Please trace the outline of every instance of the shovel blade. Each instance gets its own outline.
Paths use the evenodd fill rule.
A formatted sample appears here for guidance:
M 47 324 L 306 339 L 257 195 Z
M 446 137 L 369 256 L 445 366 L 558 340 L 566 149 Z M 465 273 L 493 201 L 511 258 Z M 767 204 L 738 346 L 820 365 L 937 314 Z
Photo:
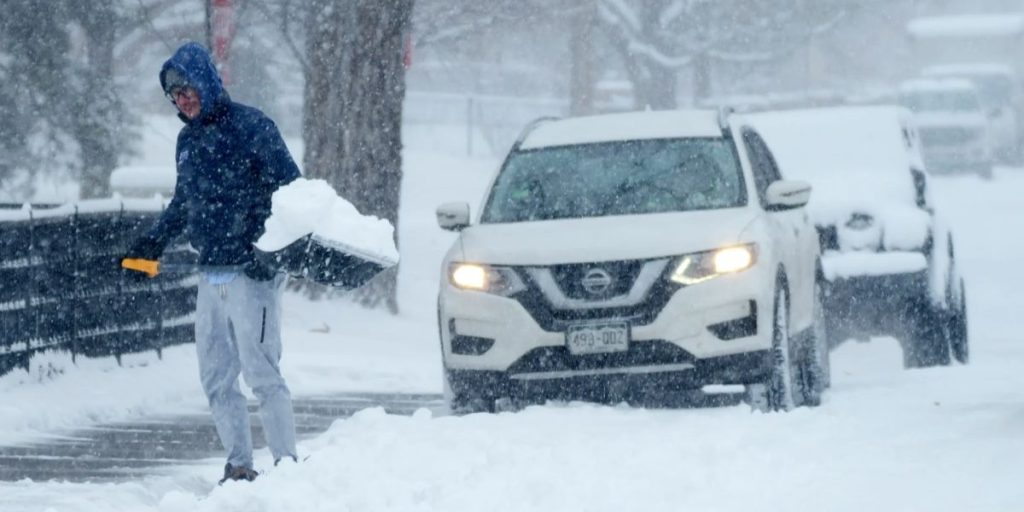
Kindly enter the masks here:
M 307 235 L 277 251 L 267 252 L 256 250 L 257 257 L 267 264 L 285 271 L 291 275 L 308 279 L 320 284 L 347 289 L 355 289 L 365 284 L 382 271 L 394 265 L 387 262 L 378 261 L 341 247 L 327 244 L 310 235 Z

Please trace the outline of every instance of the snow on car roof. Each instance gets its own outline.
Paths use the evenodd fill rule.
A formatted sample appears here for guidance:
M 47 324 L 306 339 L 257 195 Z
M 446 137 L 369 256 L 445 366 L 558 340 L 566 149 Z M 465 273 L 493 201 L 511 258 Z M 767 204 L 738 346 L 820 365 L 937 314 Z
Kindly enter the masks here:
M 723 133 L 718 121 L 718 111 L 706 110 L 673 110 L 669 111 L 645 111 L 578 117 L 545 122 L 540 124 L 527 135 L 520 145 L 520 149 L 525 149 L 626 140 L 699 137 L 722 137 Z
M 905 81 L 901 83 L 899 88 L 901 92 L 908 93 L 921 92 L 970 91 L 974 91 L 976 88 L 970 80 L 963 78 L 929 78 L 927 79 L 914 79 Z
M 912 37 L 923 38 L 959 37 L 963 38 L 1011 36 L 1024 33 L 1024 15 L 1018 14 L 994 14 L 990 15 L 971 15 L 945 16 L 918 18 L 907 23 L 907 31 Z
M 813 186 L 809 207 L 817 218 L 827 218 L 831 211 L 856 206 L 891 203 L 914 205 L 916 193 L 910 171 L 911 167 L 924 169 L 919 151 L 908 149 L 906 127 L 911 127 L 912 118 L 909 110 L 894 106 L 872 106 L 868 107 L 840 107 L 768 112 L 744 115 L 742 122 L 754 127 L 766 141 L 786 179 L 805 180 Z
M 953 76 L 1005 75 L 1010 76 L 1015 74 L 1011 67 L 1001 63 L 992 62 L 990 63 L 967 63 L 949 64 L 930 66 L 923 69 L 921 75 L 928 77 Z

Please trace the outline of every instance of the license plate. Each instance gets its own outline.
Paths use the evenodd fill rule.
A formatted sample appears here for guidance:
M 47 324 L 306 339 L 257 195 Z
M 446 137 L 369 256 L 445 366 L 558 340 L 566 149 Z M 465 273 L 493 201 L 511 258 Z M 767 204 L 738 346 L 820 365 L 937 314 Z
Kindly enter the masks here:
M 618 352 L 628 350 L 630 338 L 628 322 L 610 322 L 608 323 L 582 324 L 569 327 L 566 333 L 566 345 L 572 355 Z

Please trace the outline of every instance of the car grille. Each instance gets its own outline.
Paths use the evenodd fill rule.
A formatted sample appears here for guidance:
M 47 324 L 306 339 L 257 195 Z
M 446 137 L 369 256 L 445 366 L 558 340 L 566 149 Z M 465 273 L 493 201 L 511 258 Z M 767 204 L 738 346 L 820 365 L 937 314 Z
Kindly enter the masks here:
M 513 296 L 544 330 L 563 331 L 572 324 L 585 321 L 612 318 L 624 320 L 635 326 L 648 324 L 654 320 L 674 293 L 681 286 L 664 279 L 670 261 L 664 258 L 649 260 L 629 260 L 594 263 L 557 265 L 546 267 L 515 267 L 527 289 Z M 595 291 L 595 283 L 601 284 L 602 279 L 593 279 L 595 268 L 609 274 L 607 289 Z
M 587 301 L 591 301 L 628 294 L 632 287 L 641 269 L 643 261 L 626 261 L 558 265 L 549 267 L 551 274 L 561 291 L 569 298 Z M 609 280 L 608 285 L 597 289 L 599 284 L 598 279 L 607 275 Z M 588 276 L 595 279 L 587 280 Z M 584 283 L 590 284 L 589 288 Z

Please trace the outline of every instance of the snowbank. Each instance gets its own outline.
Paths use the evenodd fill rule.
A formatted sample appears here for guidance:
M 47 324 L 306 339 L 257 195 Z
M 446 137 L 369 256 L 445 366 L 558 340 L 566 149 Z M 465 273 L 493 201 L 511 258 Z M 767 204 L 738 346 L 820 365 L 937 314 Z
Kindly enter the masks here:
M 360 214 L 352 204 L 339 196 L 325 181 L 300 178 L 277 190 L 273 195 L 272 213 L 265 223 L 266 231 L 256 243 L 256 247 L 265 252 L 277 251 L 306 235 L 311 234 L 330 245 L 351 248 L 361 254 L 394 263 L 398 261 L 399 255 L 394 242 L 394 228 L 388 220 Z
M 836 512 L 874 510 L 1011 510 L 1023 499 L 1017 448 L 1023 447 L 1013 404 L 1019 403 L 1020 391 L 1004 383 L 1020 381 L 1014 363 L 989 360 L 986 365 L 907 372 L 901 367 L 898 343 L 888 338 L 868 344 L 846 344 L 834 354 L 835 386 L 820 409 L 778 414 L 751 413 L 746 406 L 687 410 L 647 410 L 579 404 L 556 404 L 512 413 L 435 418 L 424 409 L 412 417 L 391 416 L 372 408 L 335 423 L 326 434 L 299 447 L 311 457 L 303 463 L 272 468 L 253 483 L 229 483 L 206 494 L 184 489 L 167 492 L 152 506 L 163 512 L 244 510 L 293 511 L 371 510 L 376 511 L 676 511 L 680 510 L 767 511 L 821 509 Z

